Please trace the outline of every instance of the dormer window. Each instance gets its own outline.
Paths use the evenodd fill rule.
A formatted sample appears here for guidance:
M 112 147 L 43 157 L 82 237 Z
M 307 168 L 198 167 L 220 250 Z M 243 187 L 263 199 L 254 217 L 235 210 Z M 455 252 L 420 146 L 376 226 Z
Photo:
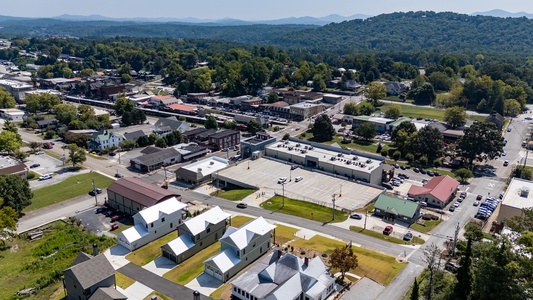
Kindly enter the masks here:
M 209 233 L 210 233 L 210 228 L 207 228 L 206 232 Z
M 161 222 L 165 222 L 165 218 L 163 217 L 161 220 Z

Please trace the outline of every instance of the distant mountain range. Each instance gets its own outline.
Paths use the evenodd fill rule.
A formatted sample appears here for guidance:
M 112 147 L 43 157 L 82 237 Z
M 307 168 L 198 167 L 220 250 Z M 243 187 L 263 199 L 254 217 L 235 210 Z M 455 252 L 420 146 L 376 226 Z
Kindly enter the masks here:
M 504 18 L 510 17 L 514 18 L 525 17 L 530 19 L 533 18 L 533 14 L 522 12 L 513 13 L 506 11 L 498 9 L 488 11 L 484 12 L 475 12 L 470 15 L 474 15 L 489 16 Z
M 204 24 L 235 25 L 233 26 L 259 24 L 272 25 L 294 24 L 301 25 L 324 25 L 335 22 L 336 23 L 356 19 L 365 19 L 372 16 L 361 14 L 357 14 L 349 16 L 342 16 L 335 14 L 317 18 L 308 16 L 300 17 L 294 17 L 271 20 L 259 20 L 249 21 L 227 18 L 215 20 L 211 19 L 185 18 L 145 18 L 141 17 L 133 18 L 116 18 L 97 15 L 90 15 L 88 16 L 64 14 L 59 16 L 50 18 L 53 19 L 67 21 L 103 21 L 126 22 L 149 23 L 181 23 Z

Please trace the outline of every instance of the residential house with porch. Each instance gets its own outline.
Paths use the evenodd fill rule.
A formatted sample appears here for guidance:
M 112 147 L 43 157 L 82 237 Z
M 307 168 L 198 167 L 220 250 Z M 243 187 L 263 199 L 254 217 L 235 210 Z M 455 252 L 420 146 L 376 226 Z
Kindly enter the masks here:
M 173 131 L 179 131 L 183 133 L 184 132 L 190 129 L 190 127 L 186 122 L 180 121 L 175 117 L 177 116 L 170 116 L 172 117 L 163 118 L 159 118 L 154 125 L 154 130 L 153 132 L 160 137 L 162 137 L 168 134 Z
M 267 253 L 271 246 L 272 231 L 277 227 L 267 222 L 262 216 L 250 221 L 239 228 L 232 227 L 230 226 L 220 240 L 221 246 L 221 252 L 213 256 L 204 262 L 204 272 L 209 275 L 225 283 L 244 268 L 256 260 L 263 255 Z
M 182 222 L 184 214 L 184 209 L 188 206 L 174 197 L 142 210 L 133 216 L 134 226 L 123 231 L 117 235 L 118 243 L 131 251 L 133 251 L 171 232 L 175 230 Z
M 229 223 L 231 214 L 224 212 L 218 205 L 209 210 L 193 218 L 190 218 L 185 221 L 177 228 L 178 232 L 178 237 L 161 247 L 162 251 L 162 256 L 178 264 L 181 263 L 207 247 L 218 241 L 222 237 L 226 231 L 226 227 Z
M 114 133 L 108 130 L 100 130 L 100 131 L 93 133 L 91 139 L 87 144 L 89 150 L 93 150 L 100 151 L 110 148 L 115 147 L 119 147 L 121 142 L 125 140 L 124 136 L 118 133 Z
M 253 266 L 247 271 L 234 280 L 231 284 L 232 299 L 238 299 L 242 300 L 253 299 L 297 299 L 316 300 L 327 299 L 331 294 L 335 292 L 335 278 L 329 271 L 329 267 L 324 264 L 320 257 L 309 258 L 307 257 L 301 258 L 290 253 L 285 253 L 278 249 L 268 255 Z

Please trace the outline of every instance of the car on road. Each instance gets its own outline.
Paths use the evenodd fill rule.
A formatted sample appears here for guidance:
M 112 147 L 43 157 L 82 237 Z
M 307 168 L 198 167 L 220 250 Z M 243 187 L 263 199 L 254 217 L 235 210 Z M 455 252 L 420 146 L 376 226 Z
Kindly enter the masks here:
M 30 168 L 36 168 L 40 166 L 40 164 L 36 163 L 31 165 L 30 164 Z
M 482 200 L 483 196 L 481 195 L 477 195 L 476 200 Z
M 478 201 L 474 201 L 473 204 L 473 206 L 479 206 L 480 202 Z
M 39 181 L 50 179 L 52 178 L 52 174 L 45 174 L 39 177 Z
M 512 130 L 512 128 L 510 126 L 507 130 L 507 132 L 511 132 Z
M 115 173 L 114 177 L 115 176 L 117 178 L 122 178 L 125 176 L 123 174 L 119 173 Z
M 294 170 L 298 168 L 298 165 L 291 165 L 291 170 Z
M 505 160 L 503 164 L 503 166 L 508 166 L 509 165 L 509 161 L 507 160 Z
M 295 182 L 299 182 L 299 181 L 303 180 L 303 177 L 299 176 L 295 178 Z
M 108 155 L 111 156 L 116 156 L 116 153 L 114 152 L 109 152 Z
M 531 117 L 525 117 L 525 120 L 533 120 L 533 118 Z
M 39 151 L 34 154 L 36 155 L 42 155 L 45 153 L 43 151 Z
M 94 196 L 98 194 L 101 194 L 102 193 L 102 189 L 98 188 L 96 188 L 94 189 L 89 192 L 89 195 Z
M 411 241 L 413 237 L 413 234 L 409 232 L 405 234 L 403 238 L 403 240 L 407 241 Z
M 362 219 L 362 215 L 357 213 L 354 213 L 350 215 L 350 218 L 353 219 L 360 220 Z
M 383 231 L 383 234 L 386 235 L 390 235 L 393 231 L 393 227 L 389 225 L 388 226 L 387 225 Z
M 247 203 L 243 202 L 241 202 L 237 204 L 237 208 L 241 208 L 242 209 L 247 208 Z
M 505 151 L 501 153 L 501 156 L 506 156 L 507 154 Z

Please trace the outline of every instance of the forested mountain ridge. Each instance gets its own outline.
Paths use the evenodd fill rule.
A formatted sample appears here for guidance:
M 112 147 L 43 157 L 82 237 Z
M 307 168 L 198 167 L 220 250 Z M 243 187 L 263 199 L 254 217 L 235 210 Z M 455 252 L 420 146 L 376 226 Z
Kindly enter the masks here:
M 366 50 L 412 51 L 425 50 L 440 50 L 444 52 L 470 51 L 530 54 L 533 53 L 533 20 L 525 18 L 500 18 L 484 16 L 474 16 L 452 13 L 418 12 L 384 14 L 364 20 L 356 20 L 334 23 L 317 28 L 296 32 L 289 33 L 279 38 L 278 43 L 285 46 L 328 49 L 332 50 L 336 48 Z
M 400 13 L 384 14 L 364 20 L 358 19 L 325 25 L 320 27 L 311 25 L 265 25 L 223 26 L 219 24 L 147 23 L 100 21 L 66 21 L 51 19 L 0 20 L 0 35 L 9 36 L 45 36 L 108 37 L 121 36 L 144 37 L 158 37 L 190 39 L 198 38 L 261 45 L 269 45 L 286 48 L 304 48 L 314 52 L 327 52 L 347 53 L 353 51 L 385 51 L 410 52 L 434 50 L 443 52 L 498 53 L 516 54 L 522 56 L 533 55 L 533 20 L 525 18 L 501 18 L 486 16 L 473 16 L 448 12 L 443 13 L 427 12 Z

